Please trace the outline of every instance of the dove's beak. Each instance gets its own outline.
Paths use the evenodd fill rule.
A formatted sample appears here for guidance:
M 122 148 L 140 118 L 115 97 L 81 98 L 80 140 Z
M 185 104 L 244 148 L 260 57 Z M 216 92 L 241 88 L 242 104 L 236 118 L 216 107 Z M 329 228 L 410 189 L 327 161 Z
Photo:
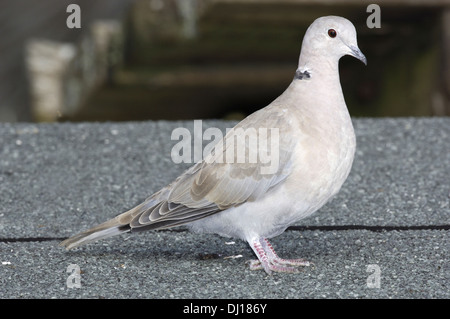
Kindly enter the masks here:
M 349 56 L 350 55 L 358 59 L 364 63 L 366 66 L 367 64 L 367 60 L 365 56 L 358 47 L 350 45 L 351 46 L 348 46 L 351 52 L 349 52 Z

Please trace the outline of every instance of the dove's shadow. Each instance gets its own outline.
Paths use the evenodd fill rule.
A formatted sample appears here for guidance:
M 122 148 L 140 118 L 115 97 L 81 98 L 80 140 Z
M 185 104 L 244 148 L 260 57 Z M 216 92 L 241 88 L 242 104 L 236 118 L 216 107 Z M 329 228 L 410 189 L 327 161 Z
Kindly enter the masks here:
M 113 259 L 122 258 L 136 263 L 153 261 L 157 262 L 163 260 L 168 262 L 191 261 L 222 260 L 238 256 L 244 261 L 256 258 L 249 245 L 241 240 L 226 238 L 213 234 L 197 234 L 181 230 L 175 231 L 157 231 L 141 233 L 112 238 L 106 241 L 94 243 L 68 251 L 67 255 L 75 257 L 82 254 L 84 258 L 90 258 Z M 352 258 L 353 254 L 358 254 L 357 247 L 350 247 L 344 232 L 327 232 L 316 230 L 312 231 L 288 231 L 272 239 L 271 242 L 282 258 L 303 258 L 317 265 L 323 259 L 333 259 Z M 358 237 L 363 238 L 362 232 Z
M 138 262 L 142 259 L 146 261 L 163 259 L 168 261 L 191 260 L 200 260 L 221 259 L 233 256 L 241 255 L 245 260 L 254 258 L 253 252 L 248 244 L 241 240 L 237 240 L 226 238 L 213 234 L 196 234 L 185 231 L 155 231 L 151 232 L 141 233 L 130 235 L 125 235 L 121 237 L 115 237 L 103 242 L 99 242 L 73 249 L 66 253 L 70 256 L 76 256 L 81 254 L 86 258 L 92 257 L 109 259 L 110 258 L 124 258 Z

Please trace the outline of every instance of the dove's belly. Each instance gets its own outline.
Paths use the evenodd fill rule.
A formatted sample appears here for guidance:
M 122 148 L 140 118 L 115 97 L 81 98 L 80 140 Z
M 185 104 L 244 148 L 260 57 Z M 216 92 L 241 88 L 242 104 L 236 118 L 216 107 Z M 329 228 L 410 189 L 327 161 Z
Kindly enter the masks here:
M 256 237 L 270 238 L 278 235 L 285 231 L 286 228 L 296 222 L 312 214 L 326 203 L 333 195 L 334 191 L 330 190 L 317 190 L 317 194 L 312 198 L 308 198 L 299 192 L 294 194 L 291 190 L 287 189 L 288 185 L 283 184 L 269 192 L 262 199 L 252 202 L 247 202 L 237 207 L 231 208 L 203 219 L 193 222 L 188 225 L 193 231 L 200 232 L 215 233 L 227 237 L 233 237 L 245 240 Z
M 234 207 L 200 220 L 191 223 L 187 226 L 193 231 L 200 232 L 215 233 L 227 237 L 233 237 L 245 240 L 255 237 L 262 237 L 269 238 L 280 234 L 293 222 L 302 218 L 298 216 L 294 217 L 294 210 L 305 212 L 310 210 L 311 205 L 307 203 L 297 201 L 295 206 L 293 205 L 292 198 L 288 198 L 288 194 L 282 185 L 266 194 L 262 199 L 252 202 L 247 202 L 237 207 Z M 295 220 L 287 221 L 293 217 Z M 287 215 L 292 217 L 286 219 Z

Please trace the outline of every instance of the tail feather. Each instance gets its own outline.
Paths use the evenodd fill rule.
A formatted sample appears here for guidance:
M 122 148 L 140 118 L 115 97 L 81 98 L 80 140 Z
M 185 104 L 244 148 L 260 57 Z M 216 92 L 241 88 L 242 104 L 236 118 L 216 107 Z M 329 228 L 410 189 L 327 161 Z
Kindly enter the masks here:
M 118 222 L 117 217 L 104 223 L 76 235 L 65 240 L 60 243 L 60 246 L 62 246 L 69 250 L 70 249 L 95 241 L 124 233 L 129 232 L 131 228 L 126 223 L 125 225 Z
M 134 217 L 138 216 L 147 209 L 153 205 L 156 201 L 150 198 L 139 205 L 119 215 L 114 218 L 92 228 L 71 237 L 61 242 L 59 245 L 64 247 L 68 250 L 91 242 L 107 238 L 131 231 L 130 223 Z

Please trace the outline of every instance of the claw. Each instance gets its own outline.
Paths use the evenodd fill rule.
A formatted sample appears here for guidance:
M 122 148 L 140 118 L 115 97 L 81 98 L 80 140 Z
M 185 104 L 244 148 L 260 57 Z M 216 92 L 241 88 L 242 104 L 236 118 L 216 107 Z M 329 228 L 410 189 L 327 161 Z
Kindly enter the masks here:
M 275 252 L 271 244 L 264 238 L 260 238 L 262 239 L 257 239 L 250 242 L 251 246 L 258 258 L 258 260 L 250 260 L 250 269 L 253 270 L 264 269 L 271 276 L 272 271 L 279 272 L 293 273 L 297 273 L 301 271 L 298 267 L 311 266 L 309 265 L 313 264 L 306 260 L 302 259 L 283 259 L 279 257 Z

